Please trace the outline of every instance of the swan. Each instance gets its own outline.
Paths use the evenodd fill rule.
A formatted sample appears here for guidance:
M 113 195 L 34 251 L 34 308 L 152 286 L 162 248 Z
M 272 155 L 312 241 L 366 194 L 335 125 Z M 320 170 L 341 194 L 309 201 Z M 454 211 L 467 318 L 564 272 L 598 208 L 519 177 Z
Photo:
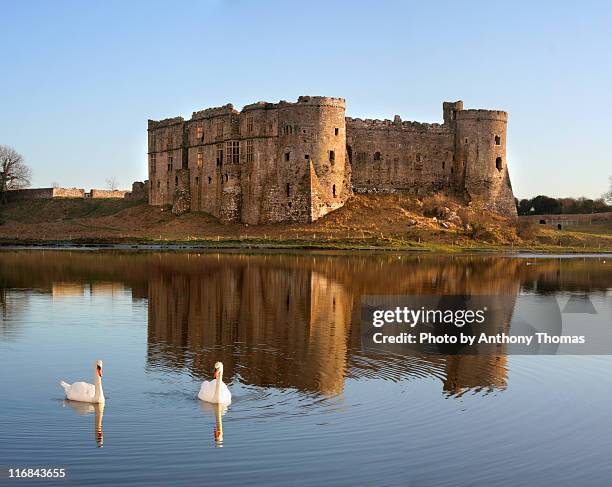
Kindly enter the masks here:
M 204 381 L 201 386 L 198 396 L 198 399 L 211 403 L 220 404 L 231 404 L 231 393 L 226 384 L 224 384 L 222 380 L 223 372 L 223 364 L 220 362 L 215 362 L 215 369 L 213 375 L 214 379 L 211 381 Z
M 83 382 L 76 382 L 72 384 L 68 384 L 62 380 L 59 385 L 64 389 L 67 400 L 89 403 L 100 404 L 105 402 L 105 399 L 102 387 L 102 369 L 103 363 L 101 360 L 97 360 L 95 364 L 95 377 L 94 381 L 95 385 Z

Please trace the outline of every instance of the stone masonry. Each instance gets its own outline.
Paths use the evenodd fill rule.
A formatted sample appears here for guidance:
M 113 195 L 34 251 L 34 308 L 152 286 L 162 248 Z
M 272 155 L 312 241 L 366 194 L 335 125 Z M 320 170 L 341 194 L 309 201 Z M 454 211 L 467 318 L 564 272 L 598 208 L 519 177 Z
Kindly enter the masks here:
M 517 216 L 506 161 L 506 138 L 507 112 L 491 110 L 464 110 L 462 101 L 443 103 L 443 124 L 404 122 L 396 115 L 393 121 L 345 118 L 345 101 L 341 98 L 301 96 L 295 104 L 284 101 L 274 103 L 260 102 L 246 106 L 239 112 L 230 104 L 193 113 L 189 121 L 180 117 L 148 122 L 149 168 L 149 202 L 153 205 L 172 205 L 176 214 L 192 211 L 205 211 L 225 222 L 260 224 L 284 222 L 311 222 L 342 206 L 353 193 L 405 192 L 421 196 L 441 193 L 463 197 L 466 203 L 478 202 L 488 209 L 507 216 Z

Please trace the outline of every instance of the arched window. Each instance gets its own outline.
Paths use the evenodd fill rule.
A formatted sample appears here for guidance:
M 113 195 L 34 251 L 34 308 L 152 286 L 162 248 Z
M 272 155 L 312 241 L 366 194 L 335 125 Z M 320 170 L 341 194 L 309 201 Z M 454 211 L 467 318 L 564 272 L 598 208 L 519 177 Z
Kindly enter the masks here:
M 374 154 L 374 160 L 377 161 L 381 160 L 381 153 L 378 151 L 377 150 Z
M 495 145 L 501 145 L 501 136 L 499 135 L 495 135 L 494 141 L 495 139 Z
M 495 162 L 496 168 L 498 171 L 502 171 L 503 167 L 502 157 L 497 157 Z
M 335 183 L 332 187 L 333 198 L 334 197 L 336 197 L 336 187 Z

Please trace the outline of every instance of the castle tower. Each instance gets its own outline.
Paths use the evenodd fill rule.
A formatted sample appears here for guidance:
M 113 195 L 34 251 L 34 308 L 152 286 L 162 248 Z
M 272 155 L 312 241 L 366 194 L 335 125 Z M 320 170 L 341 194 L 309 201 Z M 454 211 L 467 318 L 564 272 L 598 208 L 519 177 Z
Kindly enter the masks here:
M 515 204 L 507 166 L 506 153 L 507 113 L 503 111 L 483 110 L 459 110 L 454 113 L 456 117 L 454 174 L 456 186 L 464 191 L 469 201 L 479 202 L 489 209 L 506 216 L 516 216 Z
M 283 196 L 287 201 L 286 213 L 293 221 L 313 221 L 342 206 L 352 193 L 350 168 L 346 154 L 345 100 L 340 98 L 300 96 L 297 103 L 280 103 L 278 110 L 278 129 L 279 133 L 278 154 L 278 187 L 286 190 Z

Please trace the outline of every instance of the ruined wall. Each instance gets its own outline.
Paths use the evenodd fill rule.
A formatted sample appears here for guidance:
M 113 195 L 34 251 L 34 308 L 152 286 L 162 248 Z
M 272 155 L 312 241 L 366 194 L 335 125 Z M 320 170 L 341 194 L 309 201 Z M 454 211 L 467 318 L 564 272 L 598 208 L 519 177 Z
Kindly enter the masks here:
M 38 188 L 34 189 L 28 189 L 10 190 L 6 192 L 7 200 L 9 202 L 29 200 L 42 199 L 49 199 L 53 198 L 53 192 L 54 188 Z
M 84 198 L 84 189 L 76 188 L 53 188 L 53 198 Z
M 129 191 L 125 190 L 119 190 L 97 189 L 91 189 L 89 197 L 97 199 L 121 199 L 125 198 Z
M 125 194 L 125 198 L 129 200 L 136 201 L 148 200 L 149 188 L 149 181 L 147 180 L 143 182 L 137 181 L 133 182 L 131 191 Z
M 85 193 L 84 189 L 74 188 L 59 188 L 56 187 L 52 188 L 37 188 L 14 190 L 7 191 L 7 199 L 9 202 L 41 199 L 64 198 L 83 198 Z

